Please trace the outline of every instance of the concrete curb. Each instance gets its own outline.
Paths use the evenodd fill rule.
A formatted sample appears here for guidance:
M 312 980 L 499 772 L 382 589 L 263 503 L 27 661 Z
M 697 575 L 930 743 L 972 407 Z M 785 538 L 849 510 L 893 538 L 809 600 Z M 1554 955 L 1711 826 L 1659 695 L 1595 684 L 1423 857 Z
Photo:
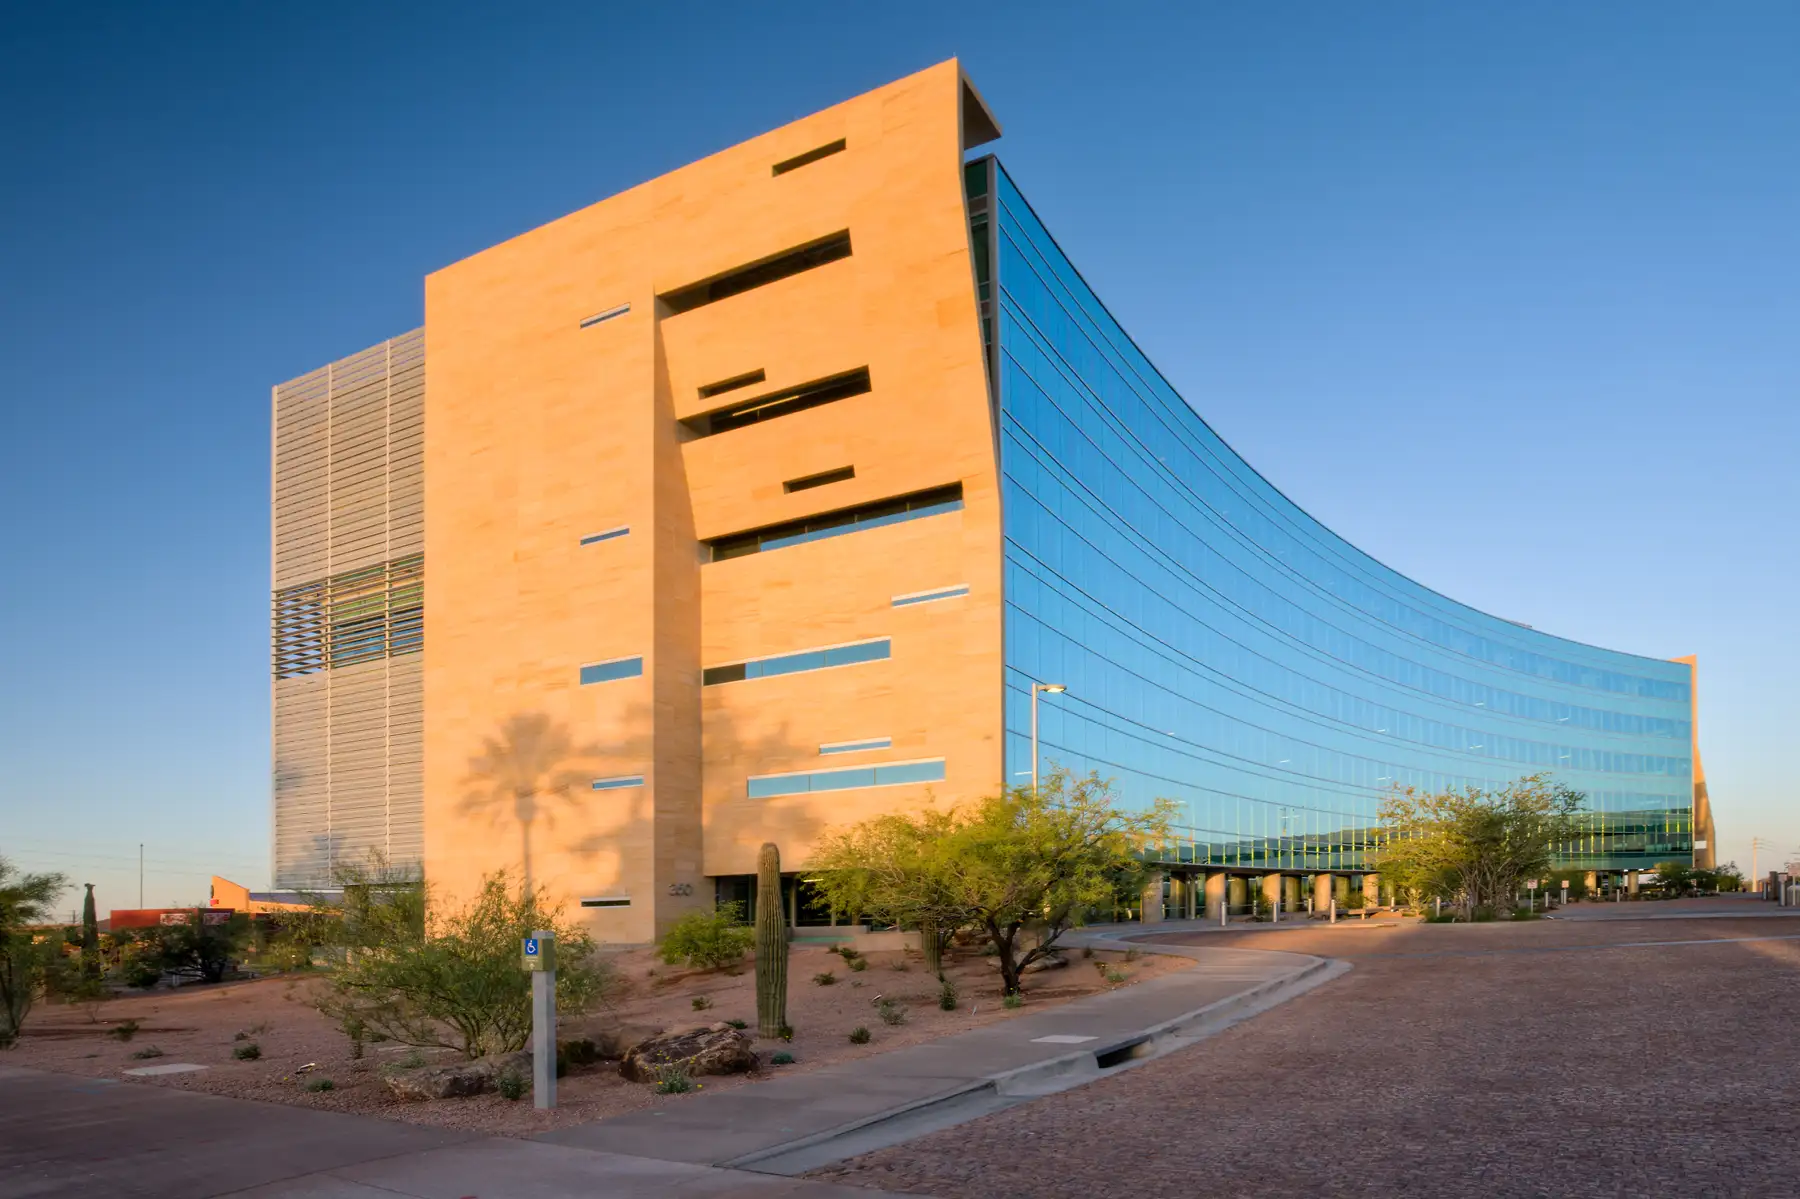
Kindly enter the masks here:
M 717 1163 L 721 1167 L 792 1176 L 1070 1089 L 1145 1063 L 1205 1039 L 1341 975 L 1352 967 L 1345 961 L 1273 950 L 1236 950 L 1242 953 L 1303 959 L 1298 968 L 1134 1033 L 961 1085 L 926 1098 Z M 1069 947 L 1140 951 L 1203 960 L 1219 950 L 1154 942 L 1136 944 L 1146 933 L 1128 937 L 1073 933 L 1065 942 Z

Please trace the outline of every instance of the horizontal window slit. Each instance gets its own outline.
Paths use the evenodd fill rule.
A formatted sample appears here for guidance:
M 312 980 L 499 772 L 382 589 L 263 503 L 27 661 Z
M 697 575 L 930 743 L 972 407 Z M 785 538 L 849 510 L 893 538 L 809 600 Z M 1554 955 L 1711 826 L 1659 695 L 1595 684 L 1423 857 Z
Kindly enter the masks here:
M 631 906 L 631 899 L 626 896 L 604 896 L 600 897 L 585 897 L 580 900 L 580 906 L 586 908 L 600 908 L 627 907 Z
M 891 738 L 881 737 L 834 743 L 824 743 L 819 746 L 819 754 L 824 755 L 860 752 L 878 749 L 887 749 L 892 747 Z
M 713 539 L 707 543 L 711 561 L 719 561 L 960 510 L 963 506 L 961 482 L 851 508 L 841 509 L 779 524 Z
M 942 781 L 946 778 L 944 758 L 918 761 L 880 764 L 820 771 L 750 777 L 747 781 L 747 798 L 756 799 L 798 794 L 902 785 Z
M 854 466 L 846 466 L 784 481 L 783 486 L 784 493 L 793 493 L 855 478 Z
M 639 656 L 635 656 L 602 662 L 582 665 L 579 672 L 579 683 L 584 685 L 635 677 L 640 677 L 643 673 L 643 659 Z
M 585 546 L 621 537 L 629 534 L 630 530 L 628 526 L 621 526 L 585 536 L 580 539 L 579 544 Z
M 772 166 L 772 176 L 778 176 L 843 151 L 847 148 L 847 139 L 842 138 L 777 163 Z
M 748 661 L 705 668 L 702 675 L 702 686 L 825 669 L 891 658 L 891 639 L 883 638 L 761 658 Z
M 682 423 L 701 436 L 710 436 L 870 392 L 872 386 L 868 367 L 861 367 L 751 398 L 687 419 Z
M 701 398 L 708 398 L 747 386 L 765 381 L 766 376 L 763 369 L 758 369 L 699 387 L 697 392 Z
M 969 594 L 970 589 L 966 584 L 891 597 L 891 606 L 896 607 L 908 606 L 962 597 Z
M 580 323 L 580 328 L 587 328 L 624 315 L 628 314 L 630 310 L 630 304 L 626 303 L 593 315 L 583 319 Z
M 679 314 L 851 256 L 850 231 L 843 230 L 827 236 L 664 294 L 659 297 L 672 314 Z
M 591 789 L 597 791 L 641 787 L 644 783 L 644 777 L 640 775 L 634 775 L 599 779 L 592 780 Z

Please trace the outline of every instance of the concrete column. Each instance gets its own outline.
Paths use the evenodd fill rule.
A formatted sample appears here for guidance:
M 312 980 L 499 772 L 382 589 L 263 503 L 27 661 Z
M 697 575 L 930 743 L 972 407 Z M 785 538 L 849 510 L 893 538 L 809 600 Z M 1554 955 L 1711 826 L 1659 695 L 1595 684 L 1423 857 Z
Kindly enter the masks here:
M 1191 920 L 1199 918 L 1201 906 L 1200 886 L 1203 876 L 1189 874 L 1182 877 L 1182 889 L 1184 900 L 1184 918 Z
M 1313 875 L 1313 906 L 1315 914 L 1323 915 L 1329 910 L 1332 899 L 1332 876 L 1326 872 Z
M 1167 878 L 1165 872 L 1158 871 L 1152 873 L 1147 880 L 1141 897 L 1140 910 L 1140 920 L 1144 923 L 1160 923 L 1164 917 L 1164 885 Z
M 1599 885 L 1597 871 L 1589 871 L 1585 873 L 1584 881 L 1587 893 L 1591 896 L 1597 896 Z
M 1350 888 L 1350 878 L 1345 875 L 1338 875 L 1333 877 L 1333 887 L 1340 913 L 1347 908 L 1347 904 Z
M 1635 869 L 1626 871 L 1627 887 L 1628 894 L 1634 897 L 1638 894 L 1639 888 L 1639 872 Z
M 1227 897 L 1227 876 L 1222 871 L 1207 874 L 1204 884 L 1205 907 L 1206 917 L 1209 921 L 1216 921 L 1220 918 L 1221 908 Z
M 1362 882 L 1362 893 L 1367 907 L 1378 907 L 1381 903 L 1380 877 L 1376 874 L 1364 874 Z
M 1301 880 L 1298 876 L 1290 875 L 1282 875 L 1283 897 L 1283 912 L 1284 918 L 1294 915 L 1303 914 L 1300 900 Z
M 1381 883 L 1382 902 L 1386 906 L 1393 907 L 1398 905 L 1398 899 L 1395 885 L 1390 881 L 1383 879 Z
M 1243 911 L 1248 902 L 1248 891 L 1246 879 L 1239 875 L 1229 875 L 1227 883 L 1227 893 L 1232 913 L 1239 913 Z
M 1284 908 L 1286 906 L 1282 901 L 1282 890 L 1283 876 L 1276 874 L 1269 874 L 1262 877 L 1262 895 L 1267 906 L 1273 911 L 1278 905 Z

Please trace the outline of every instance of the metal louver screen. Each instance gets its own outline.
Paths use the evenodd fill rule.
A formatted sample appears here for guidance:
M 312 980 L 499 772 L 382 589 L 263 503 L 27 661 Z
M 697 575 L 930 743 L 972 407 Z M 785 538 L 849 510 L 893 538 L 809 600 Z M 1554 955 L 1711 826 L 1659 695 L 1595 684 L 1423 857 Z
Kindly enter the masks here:
M 273 676 L 278 680 L 421 650 L 423 635 L 423 555 L 411 556 L 274 592 L 273 647 Z
M 274 388 L 272 647 L 274 719 L 274 883 L 279 889 L 330 885 L 335 867 L 379 851 L 397 866 L 416 866 L 422 855 L 422 654 L 424 595 L 423 495 L 424 331 L 418 329 Z

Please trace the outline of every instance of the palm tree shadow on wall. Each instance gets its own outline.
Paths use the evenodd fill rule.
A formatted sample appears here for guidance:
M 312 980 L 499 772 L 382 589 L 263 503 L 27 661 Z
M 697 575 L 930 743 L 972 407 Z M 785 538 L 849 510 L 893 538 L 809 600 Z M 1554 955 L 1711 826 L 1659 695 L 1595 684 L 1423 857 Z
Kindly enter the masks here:
M 494 733 L 484 737 L 480 750 L 469 761 L 459 813 L 466 816 L 486 814 L 495 827 L 516 821 L 519 833 L 523 883 L 528 891 L 533 885 L 532 856 L 533 832 L 541 822 L 546 832 L 553 829 L 557 811 L 575 805 L 578 792 L 586 789 L 605 750 L 596 743 L 577 745 L 567 726 L 540 712 L 520 712 L 504 719 Z
M 622 802 L 627 806 L 608 831 L 591 832 L 555 849 L 589 862 L 607 850 L 639 842 L 656 818 L 650 787 L 593 792 L 592 782 L 605 763 L 642 762 L 641 772 L 650 775 L 649 705 L 635 704 L 620 716 L 616 728 L 637 730 L 618 743 L 578 742 L 568 725 L 538 711 L 518 712 L 502 720 L 469 759 L 456 812 L 463 817 L 485 818 L 499 832 L 516 825 L 523 879 L 527 888 L 535 884 L 534 851 L 544 851 L 544 838 L 554 834 L 559 814 L 575 816 L 584 804 Z M 705 760 L 729 778 L 734 798 L 742 798 L 743 777 L 752 771 L 804 769 L 816 751 L 797 747 L 785 722 L 778 728 L 747 736 L 727 714 L 711 713 L 704 720 Z M 753 841 L 775 837 L 784 842 L 809 844 L 825 826 L 813 806 L 800 798 L 753 801 L 770 807 L 767 831 L 752 833 Z M 715 834 L 718 813 L 710 805 L 701 811 L 701 842 Z M 593 879 L 590 884 L 604 888 L 610 880 Z

